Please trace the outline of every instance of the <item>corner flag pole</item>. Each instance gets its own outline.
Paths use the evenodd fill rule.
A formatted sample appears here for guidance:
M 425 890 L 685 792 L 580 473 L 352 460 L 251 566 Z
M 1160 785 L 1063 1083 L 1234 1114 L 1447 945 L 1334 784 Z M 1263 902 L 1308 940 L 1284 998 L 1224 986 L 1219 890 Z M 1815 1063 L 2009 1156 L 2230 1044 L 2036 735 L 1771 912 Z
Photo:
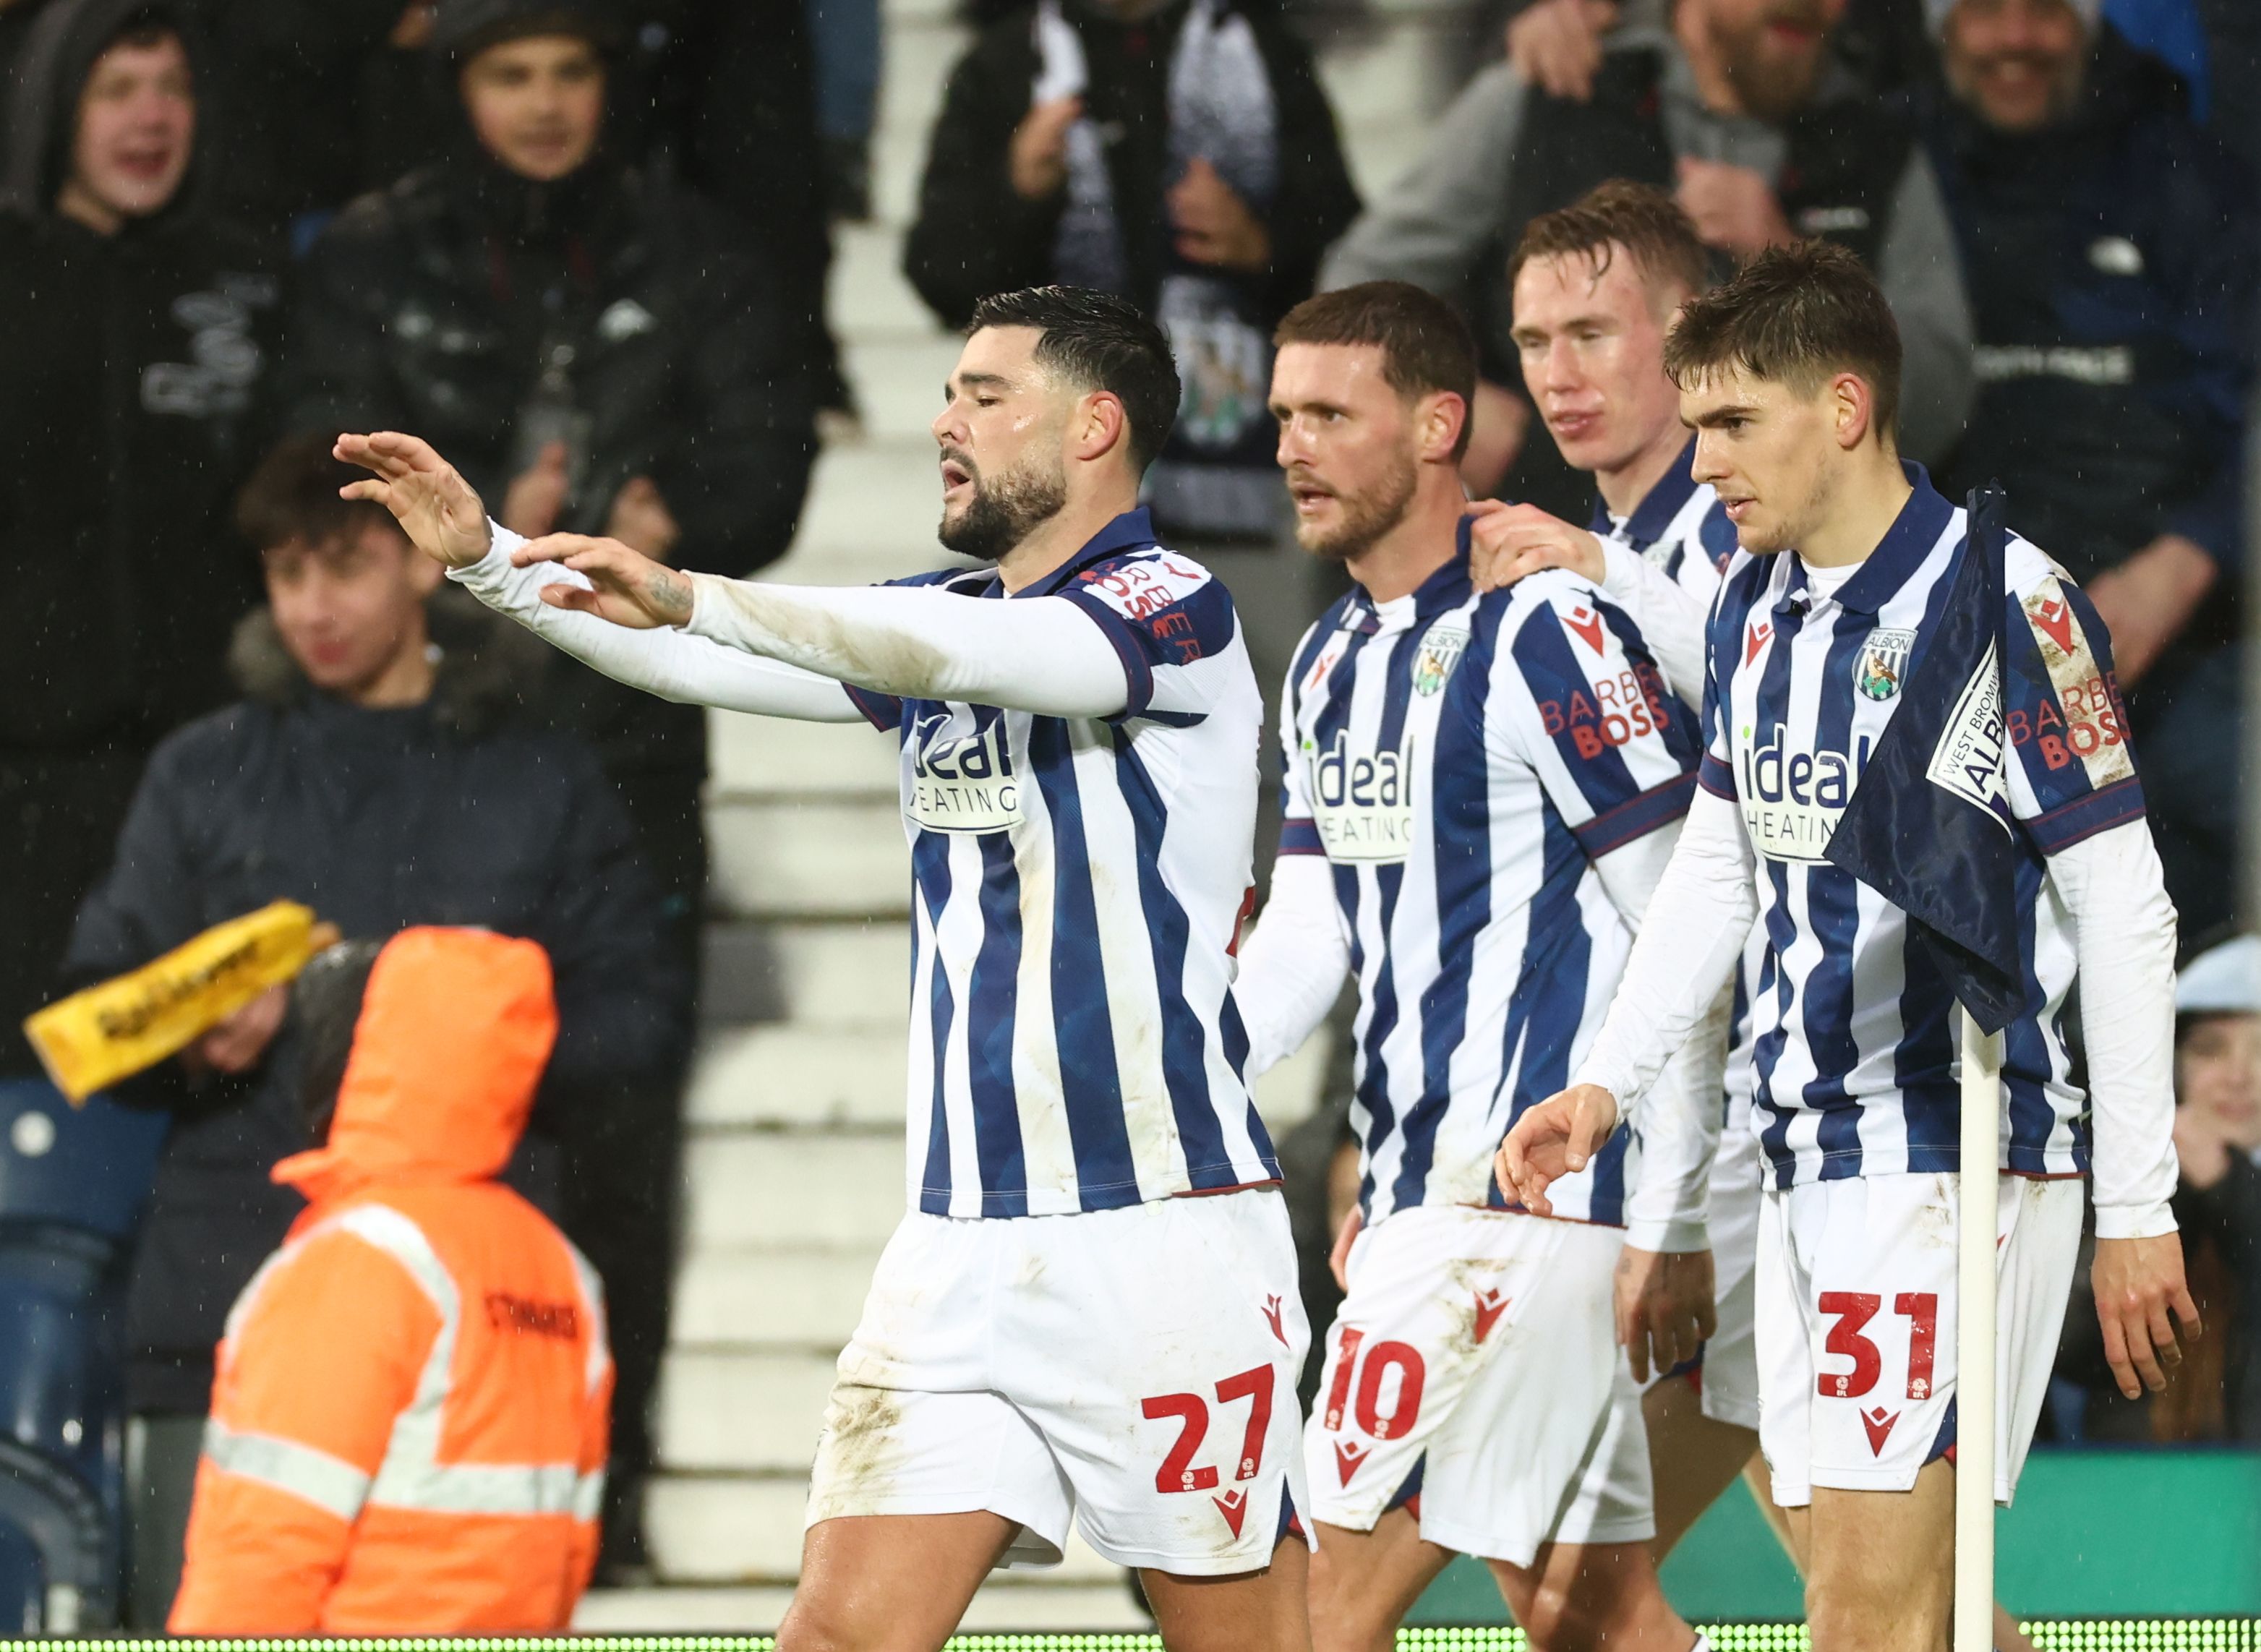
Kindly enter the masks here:
M 1995 1500 L 1998 1177 L 2002 1035 L 1984 1033 L 1967 1012 L 1962 1018 L 1961 1107 L 1956 1350 L 1956 1436 L 1953 1652 L 1992 1652 L 1995 1553 Z

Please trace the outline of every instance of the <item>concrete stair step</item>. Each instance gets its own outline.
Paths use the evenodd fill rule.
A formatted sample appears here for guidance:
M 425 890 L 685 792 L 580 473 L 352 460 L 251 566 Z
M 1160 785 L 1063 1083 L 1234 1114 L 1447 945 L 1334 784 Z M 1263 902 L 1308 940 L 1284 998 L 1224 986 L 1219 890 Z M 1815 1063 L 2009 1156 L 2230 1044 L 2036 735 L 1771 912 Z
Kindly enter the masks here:
M 898 750 L 894 740 L 865 723 L 818 723 L 717 711 L 708 715 L 710 784 L 712 793 L 730 798 L 829 796 L 892 801 L 898 795 Z
M 937 320 L 900 272 L 901 224 L 877 222 L 836 226 L 828 303 L 836 334 L 845 343 L 944 336 Z M 901 150 L 911 150 L 910 166 L 915 169 L 923 155 L 923 139 L 890 138 L 875 142 L 875 160 L 895 164 Z M 866 400 L 863 406 L 867 416 L 875 411 Z M 888 418 L 901 417 L 895 410 L 886 410 Z
M 888 336 L 844 346 L 847 372 L 857 391 L 868 435 L 872 441 L 923 445 L 929 470 L 934 468 L 936 450 L 930 427 L 944 401 L 943 386 L 956 363 L 962 343 L 957 334 L 937 331 L 927 336 Z
M 688 1251 L 759 1246 L 879 1248 L 893 1232 L 905 1209 L 903 1141 L 900 1129 L 885 1134 L 858 1135 L 782 1131 L 692 1133 L 686 1160 L 685 1234 Z
M 905 1109 L 906 1031 L 900 1023 L 844 1035 L 837 1027 L 764 1026 L 728 1032 L 704 1041 L 694 1067 L 687 1103 L 688 1117 L 696 1124 L 899 1126 Z M 901 975 L 892 973 L 865 988 L 874 1009 L 885 1004 L 907 1016 Z
M 686 1584 L 757 1584 L 787 1580 L 797 1574 L 807 1494 L 806 1476 L 713 1475 L 656 1476 L 647 1490 L 647 1531 L 662 1577 Z M 1071 1535 L 1063 1563 L 1055 1569 L 994 1578 L 983 1594 L 1026 1587 L 1022 1578 L 1038 1579 L 1052 1585 L 1118 1585 L 1123 1572 L 1092 1552 L 1078 1535 Z
M 792 1017 L 799 1025 L 906 1032 L 911 945 L 908 923 L 868 921 L 848 924 L 794 923 L 773 925 L 768 934 Z
M 899 808 L 892 802 L 751 801 L 710 798 L 707 817 L 711 858 L 709 905 L 723 914 L 792 918 L 908 918 L 909 897 L 908 853 Z
M 933 536 L 940 514 L 940 491 L 934 442 L 922 434 L 889 440 L 872 439 L 827 447 L 818 463 L 818 483 L 803 514 L 793 552 L 766 574 L 789 582 L 838 584 L 901 576 L 953 562 Z
M 679 1634 L 767 1634 L 779 1626 L 794 1591 L 789 1585 L 742 1587 L 679 1587 L 593 1591 L 585 1598 L 575 1615 L 574 1628 L 584 1634 L 675 1633 Z M 996 1574 L 976 1595 L 960 1627 L 966 1634 L 1136 1632 L 1152 1629 L 1151 1620 L 1139 1612 L 1118 1578 L 1077 1584 L 1023 1581 L 1047 1574 Z
M 757 1348 L 836 1350 L 851 1337 L 881 1252 L 877 1243 L 830 1249 L 774 1246 L 705 1247 L 690 1254 L 677 1274 L 672 1337 L 677 1350 Z
M 668 1470 L 807 1473 L 812 1462 L 826 1403 L 835 1375 L 835 1355 L 811 1352 L 673 1349 L 666 1359 L 657 1409 L 657 1445 L 660 1463 Z

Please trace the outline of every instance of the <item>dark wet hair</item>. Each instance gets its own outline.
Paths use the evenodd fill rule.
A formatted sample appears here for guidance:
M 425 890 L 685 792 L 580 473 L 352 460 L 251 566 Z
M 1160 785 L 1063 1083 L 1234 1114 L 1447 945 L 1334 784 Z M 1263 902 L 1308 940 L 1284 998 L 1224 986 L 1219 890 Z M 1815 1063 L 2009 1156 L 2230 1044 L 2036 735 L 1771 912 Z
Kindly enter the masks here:
M 1030 327 L 1041 333 L 1033 354 L 1039 365 L 1086 390 L 1106 391 L 1122 403 L 1129 429 L 1129 449 L 1135 467 L 1142 471 L 1161 450 L 1174 424 L 1182 391 L 1168 339 L 1152 320 L 1128 300 L 1095 290 L 1053 284 L 994 294 L 978 301 L 966 330 L 969 334 L 989 327 Z

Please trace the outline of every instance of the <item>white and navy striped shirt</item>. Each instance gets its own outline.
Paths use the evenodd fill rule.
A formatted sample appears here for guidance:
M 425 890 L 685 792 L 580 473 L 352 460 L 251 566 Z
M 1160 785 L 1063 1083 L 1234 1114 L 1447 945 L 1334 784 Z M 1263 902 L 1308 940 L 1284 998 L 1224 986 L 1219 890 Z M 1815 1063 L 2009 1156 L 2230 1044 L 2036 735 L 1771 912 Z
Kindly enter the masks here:
M 1735 528 L 1710 485 L 1697 483 L 1692 477 L 1693 439 L 1629 516 L 1616 518 L 1597 498 L 1590 529 L 1606 542 L 1619 545 L 1643 557 L 1708 609 L 1718 588 L 1720 574 L 1739 548 Z
M 1956 1169 L 1959 1105 L 1952 990 L 1934 972 L 1911 970 L 1906 915 L 1821 856 L 1952 587 L 1966 519 L 1911 465 L 1916 492 L 1874 553 L 1831 592 L 1818 586 L 1798 556 L 1736 557 L 1711 621 L 1702 784 L 1738 806 L 1755 853 L 1759 909 L 1772 975 L 1753 1002 L 1754 1119 L 1776 1187 L 1856 1175 Z M 2084 595 L 2038 549 L 2013 536 L 2008 545 L 2003 721 L 2008 736 L 2007 787 L 2023 852 L 2015 886 L 2030 1011 L 2006 1032 L 2004 1167 L 2023 1174 L 2070 1175 L 2088 1168 L 2088 1127 L 2065 1044 L 2065 1009 L 2077 965 L 2071 921 L 2046 876 L 2046 857 L 2143 813 L 2105 632 Z
M 1058 571 L 1015 595 L 1066 597 L 1095 619 L 1121 657 L 1131 690 L 1125 711 L 1109 718 L 1068 718 L 847 691 L 873 723 L 901 736 L 902 801 L 915 877 L 908 1126 L 908 1194 L 917 1210 L 959 1217 L 1082 1212 L 1278 1179 L 1278 1164 L 1242 1074 L 1246 1039 L 1231 998 L 1231 945 L 1249 895 L 1261 704 L 1229 593 L 1202 568 L 1157 546 L 1144 509 L 1120 515 Z M 913 577 L 977 600 L 1006 596 L 994 567 Z
M 1554 570 L 1479 598 L 1469 585 L 1465 521 L 1459 555 L 1410 595 L 1378 606 L 1355 590 L 1326 614 L 1300 644 L 1281 717 L 1288 779 L 1281 853 L 1326 856 L 1360 991 L 1353 1126 L 1364 1144 L 1361 1203 L 1369 1222 L 1419 1203 L 1504 1204 L 1490 1172 L 1492 1154 L 1516 1115 L 1560 1088 L 1597 1029 L 1630 946 L 1631 932 L 1594 869 L 1600 857 L 1679 819 L 1692 795 L 1698 749 L 1696 715 L 1666 689 L 1631 621 L 1589 583 Z M 1622 1130 L 1590 1168 L 1549 1190 L 1558 1215 L 1612 1224 L 1622 1222 L 1629 1138 Z

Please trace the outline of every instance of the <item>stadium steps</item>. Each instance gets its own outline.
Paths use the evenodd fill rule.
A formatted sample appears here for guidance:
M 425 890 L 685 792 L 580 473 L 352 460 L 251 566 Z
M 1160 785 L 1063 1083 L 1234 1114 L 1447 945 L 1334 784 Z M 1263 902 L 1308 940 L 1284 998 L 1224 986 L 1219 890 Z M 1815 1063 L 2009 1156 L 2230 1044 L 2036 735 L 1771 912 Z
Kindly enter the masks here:
M 799 725 L 715 713 L 707 812 L 714 860 L 707 1022 L 689 1094 L 685 1216 L 673 1340 L 658 1408 L 660 1463 L 647 1508 L 657 1586 L 592 1592 L 576 1621 L 591 1632 L 767 1630 L 782 1616 L 798 1566 L 807 1477 L 835 1355 L 852 1330 L 874 1263 L 903 1206 L 901 1097 L 907 1012 L 908 880 L 892 741 L 856 727 Z M 887 60 L 874 157 L 877 221 L 840 232 L 831 306 L 864 427 L 822 454 L 793 553 L 765 577 L 807 583 L 853 584 L 895 577 L 947 560 L 931 537 L 938 496 L 929 427 L 956 352 L 897 272 L 900 243 L 944 74 L 968 38 L 944 0 L 887 0 Z M 1374 195 L 1416 154 L 1442 83 L 1433 69 L 1461 48 L 1456 9 L 1441 0 L 1372 0 L 1359 14 L 1330 15 L 1322 63 L 1361 188 Z M 1137 1628 L 1144 1623 L 1118 1572 L 1077 1543 L 1059 1570 L 1000 1575 L 981 1590 L 965 1622 L 969 1630 Z M 1324 1052 L 1310 1048 L 1260 1087 L 1259 1105 L 1278 1128 L 1315 1103 Z

